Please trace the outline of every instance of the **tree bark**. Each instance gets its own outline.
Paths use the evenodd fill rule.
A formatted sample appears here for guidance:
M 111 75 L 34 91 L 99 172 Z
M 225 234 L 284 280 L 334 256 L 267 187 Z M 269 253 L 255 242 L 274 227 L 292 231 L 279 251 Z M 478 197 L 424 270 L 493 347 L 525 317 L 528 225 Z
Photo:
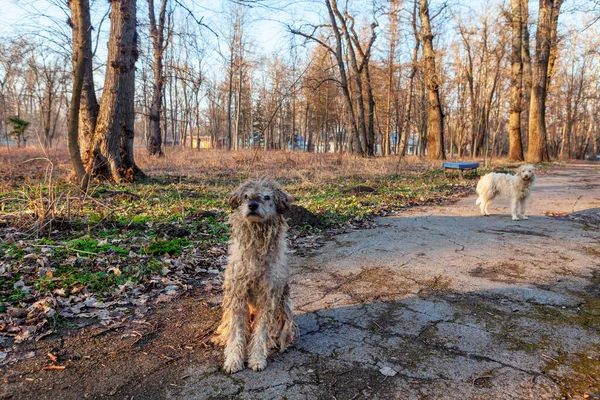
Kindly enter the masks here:
M 406 95 L 405 106 L 403 113 L 404 118 L 401 126 L 402 132 L 402 137 L 399 146 L 398 153 L 399 157 L 404 157 L 406 153 L 406 149 L 409 143 L 411 137 L 410 130 L 411 117 L 414 89 L 414 80 L 418 66 L 418 55 L 421 42 L 418 31 L 417 24 L 417 0 L 413 0 L 412 22 L 412 26 L 415 43 L 413 50 L 413 56 L 412 60 L 411 71 L 409 75 L 408 86 Z
M 159 14 L 158 25 L 155 17 L 154 0 L 148 0 L 150 31 L 150 35 L 152 39 L 154 58 L 153 70 L 154 80 L 152 101 L 149 116 L 149 130 L 148 151 L 150 155 L 156 155 L 160 157 L 164 155 L 162 148 L 161 113 L 164 90 L 163 61 L 163 55 L 166 47 L 164 38 L 164 34 L 166 10 L 168 0 L 162 0 L 161 7 Z
M 73 54 L 77 54 L 80 48 L 80 43 L 83 43 L 83 76 L 78 119 L 78 132 L 77 132 L 81 156 L 84 167 L 92 164 L 93 153 L 92 146 L 92 140 L 96 126 L 99 109 L 99 105 L 96 97 L 93 79 L 93 58 L 91 45 L 92 41 L 91 36 L 92 27 L 91 24 L 89 0 L 80 4 L 78 0 L 68 2 L 72 15 L 70 22 L 73 33 Z M 97 170 L 92 172 L 102 174 L 108 171 L 104 160 L 95 164 Z M 75 56 L 73 59 L 73 69 L 77 70 Z M 79 36 L 79 25 L 83 24 L 83 30 Z M 102 158 L 98 154 L 97 158 Z M 85 179 L 89 179 L 89 175 Z
M 551 41 L 552 37 L 553 25 L 557 23 L 558 17 L 555 18 L 554 13 L 559 13 L 562 0 L 540 0 L 539 7 L 538 28 L 536 34 L 536 57 L 533 69 L 532 87 L 530 104 L 529 127 L 529 137 L 526 157 L 526 161 L 531 162 L 540 162 L 549 160 L 547 148 L 546 119 L 545 121 L 546 101 L 546 89 L 548 74 L 548 69 L 550 53 L 552 45 Z
M 84 77 L 85 71 L 86 57 L 91 54 L 90 42 L 85 38 L 86 32 L 90 30 L 91 26 L 89 16 L 89 4 L 88 0 L 74 0 L 69 3 L 72 14 L 71 19 L 73 27 L 73 60 L 74 68 L 73 89 L 70 107 L 68 131 L 68 146 L 71 160 L 76 175 L 77 183 L 81 188 L 85 190 L 87 186 L 86 172 L 83 165 L 79 145 L 79 115 Z
M 441 105 L 440 95 L 439 91 L 440 87 L 440 78 L 435 65 L 435 52 L 433 48 L 433 36 L 430 23 L 428 0 L 420 0 L 420 11 L 421 27 L 422 31 L 421 35 L 423 43 L 424 71 L 428 95 L 428 102 L 429 106 L 428 119 L 427 158 L 431 159 L 440 160 L 445 159 L 444 142 L 444 124 L 443 120 L 444 116 Z
M 134 101 L 135 79 L 135 63 L 138 57 L 136 23 L 136 0 L 113 0 L 110 18 L 111 22 L 105 82 L 97 124 L 92 144 L 94 155 L 99 154 L 105 158 L 110 169 L 110 178 L 116 182 L 131 181 L 144 175 L 135 163 L 133 151 L 134 129 Z M 87 171 L 93 170 L 93 166 L 88 166 Z M 93 157 L 94 164 L 98 161 L 97 157 Z
M 522 52 L 522 23 L 521 0 L 511 0 L 511 17 L 512 33 L 511 74 L 511 95 L 510 106 L 509 129 L 509 159 L 519 161 L 523 161 L 523 151 L 521 133 L 521 96 L 523 72 L 523 66 L 521 54 Z

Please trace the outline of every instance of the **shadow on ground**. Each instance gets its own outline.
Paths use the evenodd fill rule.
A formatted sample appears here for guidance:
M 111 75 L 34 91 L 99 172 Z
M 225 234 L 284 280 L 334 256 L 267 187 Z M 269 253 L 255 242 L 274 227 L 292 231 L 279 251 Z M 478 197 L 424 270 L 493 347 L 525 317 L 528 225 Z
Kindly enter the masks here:
M 239 398 L 262 399 L 294 398 L 303 399 L 400 399 L 446 398 L 558 398 L 567 394 L 574 396 L 598 393 L 600 370 L 600 300 L 591 286 L 580 287 L 568 294 L 545 288 L 524 286 L 464 293 L 452 292 L 438 295 L 411 297 L 396 301 L 378 302 L 321 310 L 296 316 L 296 320 L 301 329 L 301 337 L 295 347 L 283 354 L 275 355 L 265 371 L 258 374 L 248 369 L 228 377 L 214 365 L 201 368 L 189 368 L 186 387 L 167 389 L 168 398 L 185 399 Z

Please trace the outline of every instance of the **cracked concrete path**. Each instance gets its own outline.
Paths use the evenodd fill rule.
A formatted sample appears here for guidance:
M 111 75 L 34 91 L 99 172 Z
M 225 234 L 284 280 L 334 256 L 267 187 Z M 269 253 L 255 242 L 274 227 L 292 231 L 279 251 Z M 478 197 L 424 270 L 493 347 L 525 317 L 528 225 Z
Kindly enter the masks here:
M 600 166 L 580 163 L 551 169 L 539 176 L 528 207 L 529 221 L 511 221 L 507 199 L 497 199 L 491 206 L 492 217 L 479 217 L 474 194 L 452 205 L 411 210 L 397 217 L 379 219 L 380 228 L 338 236 L 312 257 L 291 259 L 293 299 L 301 335 L 295 347 L 272 358 L 266 370 L 258 374 L 248 369 L 228 377 L 216 365 L 188 370 L 185 386 L 169 389 L 169 399 L 241 398 L 246 399 L 419 399 L 423 398 L 446 399 L 528 399 L 597 396 L 600 385 Z

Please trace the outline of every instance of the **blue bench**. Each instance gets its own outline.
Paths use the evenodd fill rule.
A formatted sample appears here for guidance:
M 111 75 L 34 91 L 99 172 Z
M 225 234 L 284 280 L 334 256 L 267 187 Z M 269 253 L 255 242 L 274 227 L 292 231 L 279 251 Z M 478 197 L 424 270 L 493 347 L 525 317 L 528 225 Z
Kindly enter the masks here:
M 459 172 L 460 177 L 463 178 L 463 171 L 466 170 L 475 170 L 476 173 L 479 166 L 480 165 L 476 162 L 445 162 L 441 165 L 444 170 L 444 175 L 446 172 L 446 170 L 458 170 Z

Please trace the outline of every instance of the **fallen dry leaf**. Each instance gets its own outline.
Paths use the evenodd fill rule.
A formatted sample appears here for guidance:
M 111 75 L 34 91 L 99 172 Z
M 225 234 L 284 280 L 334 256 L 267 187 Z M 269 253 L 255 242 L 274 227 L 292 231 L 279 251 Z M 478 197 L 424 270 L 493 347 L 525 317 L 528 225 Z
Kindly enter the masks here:
M 55 365 L 51 365 L 43 368 L 43 370 L 63 370 L 67 367 L 63 366 Z

